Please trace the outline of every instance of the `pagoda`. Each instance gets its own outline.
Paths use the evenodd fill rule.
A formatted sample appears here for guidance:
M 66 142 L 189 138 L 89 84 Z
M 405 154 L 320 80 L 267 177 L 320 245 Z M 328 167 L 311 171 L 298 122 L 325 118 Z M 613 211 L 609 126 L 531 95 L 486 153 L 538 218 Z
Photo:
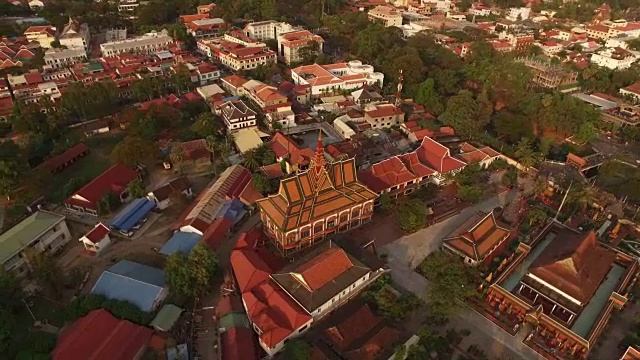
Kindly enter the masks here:
M 324 239 L 336 233 L 343 232 L 370 221 L 377 194 L 358 181 L 354 158 L 329 163 L 325 159 L 322 141 L 322 134 L 320 132 L 316 151 L 310 162 L 308 169 L 291 177 L 281 180 L 278 193 L 256 201 L 259 210 L 264 230 L 280 251 L 286 255 Z

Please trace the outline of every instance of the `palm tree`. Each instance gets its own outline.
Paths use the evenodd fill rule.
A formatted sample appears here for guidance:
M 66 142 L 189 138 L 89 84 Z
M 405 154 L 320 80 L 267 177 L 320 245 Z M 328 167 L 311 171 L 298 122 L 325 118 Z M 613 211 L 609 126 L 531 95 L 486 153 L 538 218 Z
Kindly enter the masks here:
M 543 223 L 548 217 L 547 213 L 542 209 L 541 208 L 536 206 L 532 208 L 529 212 L 528 217 L 530 227 L 531 226 L 537 225 Z
M 533 149 L 532 142 L 530 139 L 523 137 L 519 142 L 516 149 L 515 154 L 519 161 L 522 166 L 526 169 L 525 172 L 530 168 L 542 160 L 541 154 Z
M 543 194 L 549 187 L 549 185 L 547 179 L 542 177 L 537 177 L 539 178 L 536 178 L 531 188 L 534 196 L 539 196 Z
M 255 149 L 251 149 L 243 154 L 243 165 L 252 171 L 256 171 L 259 168 L 260 164 L 260 160 L 258 154 Z
M 597 191 L 594 187 L 586 185 L 588 186 L 577 187 L 571 190 L 567 196 L 567 202 L 575 205 L 579 210 L 583 211 L 587 209 L 587 207 L 592 206 L 597 202 L 598 196 Z
M 184 151 L 181 145 L 179 144 L 174 144 L 171 149 L 170 158 L 174 165 L 178 164 L 180 171 L 181 176 L 182 174 L 182 166 L 184 159 L 184 155 L 185 157 Z

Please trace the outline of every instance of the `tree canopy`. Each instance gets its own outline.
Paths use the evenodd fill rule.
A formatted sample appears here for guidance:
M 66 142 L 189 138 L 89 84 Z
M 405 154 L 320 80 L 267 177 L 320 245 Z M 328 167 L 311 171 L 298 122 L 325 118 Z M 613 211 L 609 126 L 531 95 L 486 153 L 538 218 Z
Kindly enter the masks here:
M 165 265 L 165 274 L 171 291 L 180 296 L 189 297 L 204 295 L 210 291 L 212 282 L 218 271 L 218 263 L 215 254 L 210 250 L 206 244 L 197 244 L 188 255 L 179 252 L 169 256 Z

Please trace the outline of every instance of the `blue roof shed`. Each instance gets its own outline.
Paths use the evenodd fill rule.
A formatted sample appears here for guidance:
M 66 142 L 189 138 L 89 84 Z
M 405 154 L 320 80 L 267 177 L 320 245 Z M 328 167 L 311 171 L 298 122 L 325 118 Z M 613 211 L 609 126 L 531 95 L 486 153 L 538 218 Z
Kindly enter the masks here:
M 152 210 L 156 207 L 156 203 L 146 198 L 137 198 L 128 205 L 111 220 L 109 224 L 111 228 L 118 230 L 129 231 Z
M 149 312 L 166 296 L 166 284 L 163 270 L 152 267 L 127 260 L 122 260 L 104 271 L 92 289 L 91 293 L 102 295 L 110 299 L 127 301 L 139 307 L 141 310 Z
M 174 233 L 172 237 L 164 244 L 159 253 L 166 255 L 170 255 L 175 253 L 180 252 L 187 254 L 190 253 L 197 243 L 202 239 L 202 235 L 195 233 L 179 231 Z

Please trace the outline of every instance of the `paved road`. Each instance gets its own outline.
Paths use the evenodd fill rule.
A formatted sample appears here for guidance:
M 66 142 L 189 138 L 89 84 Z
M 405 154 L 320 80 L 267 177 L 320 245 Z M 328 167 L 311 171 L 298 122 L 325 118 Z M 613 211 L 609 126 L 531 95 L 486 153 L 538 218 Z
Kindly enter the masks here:
M 516 198 L 518 191 L 514 190 L 502 193 L 483 202 L 465 209 L 459 214 L 444 221 L 410 235 L 405 236 L 383 247 L 380 251 L 388 255 L 388 264 L 391 270 L 391 275 L 395 283 L 402 288 L 425 300 L 429 287 L 429 282 L 412 269 L 417 266 L 430 254 L 439 248 L 444 237 L 460 225 L 475 211 L 492 211 L 495 207 L 504 205 Z M 475 311 L 470 309 L 451 321 L 451 326 L 460 329 L 469 329 L 472 333 L 468 341 L 481 346 L 489 355 L 500 356 L 506 359 L 544 359 L 523 343 L 521 338 L 512 336 Z
M 459 214 L 448 219 L 412 234 L 403 237 L 385 246 L 381 249 L 381 253 L 387 254 L 390 263 L 401 264 L 405 264 L 412 268 L 416 267 L 430 254 L 438 249 L 442 243 L 442 239 L 454 230 L 459 226 L 476 211 L 483 211 L 487 212 L 492 210 L 498 206 L 503 206 L 515 198 L 517 193 L 514 189 L 500 194 L 473 206 L 464 209 Z M 392 265 L 392 277 L 394 269 Z

